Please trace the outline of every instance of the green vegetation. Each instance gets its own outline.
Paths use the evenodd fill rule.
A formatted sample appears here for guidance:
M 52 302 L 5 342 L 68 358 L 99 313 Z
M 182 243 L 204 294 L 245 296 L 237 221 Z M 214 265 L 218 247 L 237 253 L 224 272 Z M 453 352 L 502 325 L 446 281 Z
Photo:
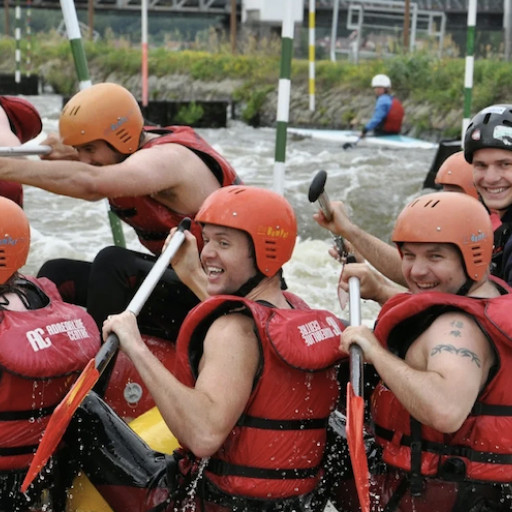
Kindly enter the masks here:
M 219 41 L 211 30 L 195 50 L 173 51 L 164 45 L 149 51 L 149 67 L 151 74 L 160 77 L 172 75 L 190 75 L 195 81 L 216 82 L 228 79 L 237 79 L 241 84 L 234 93 L 234 99 L 244 104 L 243 119 L 255 123 L 268 94 L 275 90 L 279 77 L 280 44 L 278 40 L 264 42 L 247 40 L 242 52 L 232 55 L 226 41 Z M 386 73 L 392 78 L 394 91 L 402 100 L 428 105 L 430 114 L 441 114 L 461 105 L 465 62 L 463 58 L 438 58 L 433 51 L 365 61 L 357 65 L 344 60 L 333 63 L 327 60 L 316 61 L 316 89 L 325 91 L 338 89 L 349 95 L 367 90 L 372 76 L 377 73 Z M 33 36 L 31 43 L 31 56 L 33 71 L 39 73 L 45 83 L 51 85 L 56 93 L 69 95 L 76 91 L 76 76 L 68 41 L 54 31 L 44 36 Z M 85 41 L 89 67 L 94 81 L 104 80 L 114 72 L 117 76 L 130 77 L 140 73 L 140 48 L 126 40 L 105 38 L 97 42 Z M 509 85 L 512 81 L 512 65 L 497 58 L 476 59 L 474 73 L 473 112 L 493 103 L 510 102 Z M 14 72 L 15 40 L 3 37 L 0 41 L 1 72 Z M 295 58 L 292 64 L 292 82 L 304 86 L 308 80 L 308 60 Z M 428 115 L 423 114 L 416 121 L 424 132 L 434 131 Z M 185 119 L 195 118 L 201 113 L 194 107 L 183 113 Z M 342 115 L 342 122 L 349 122 L 355 113 L 350 110 Z M 26 41 L 22 45 L 22 52 L 26 51 Z M 453 126 L 454 133 L 461 127 Z

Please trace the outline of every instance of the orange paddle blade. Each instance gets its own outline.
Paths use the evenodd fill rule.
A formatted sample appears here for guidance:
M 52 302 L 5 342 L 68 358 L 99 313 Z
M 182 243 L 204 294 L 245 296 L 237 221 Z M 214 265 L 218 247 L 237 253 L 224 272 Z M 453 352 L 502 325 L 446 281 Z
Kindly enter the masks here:
M 73 415 L 87 394 L 92 388 L 99 378 L 100 374 L 95 365 L 95 360 L 93 357 L 89 362 L 64 398 L 59 404 L 54 411 L 48 422 L 46 429 L 23 482 L 21 486 L 21 491 L 25 493 L 29 486 L 45 465 L 60 442 Z
M 363 434 L 364 414 L 364 401 L 362 397 L 355 395 L 350 381 L 347 385 L 347 412 L 346 431 L 347 439 L 357 492 L 362 512 L 370 512 L 369 480 L 369 471 Z

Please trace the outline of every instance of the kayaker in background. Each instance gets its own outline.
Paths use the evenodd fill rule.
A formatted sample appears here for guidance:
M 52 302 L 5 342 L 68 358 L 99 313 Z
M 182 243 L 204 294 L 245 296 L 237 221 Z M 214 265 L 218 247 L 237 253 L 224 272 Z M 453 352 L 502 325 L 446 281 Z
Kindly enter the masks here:
M 466 160 L 473 165 L 473 175 L 474 183 L 482 201 L 491 213 L 494 227 L 494 246 L 492 268 L 492 273 L 512 285 L 512 240 L 510 236 L 512 232 L 512 105 L 493 105 L 485 108 L 474 116 L 469 125 L 464 138 L 464 152 Z
M 173 374 L 162 366 L 142 341 L 134 314 L 126 313 L 109 317 L 104 324 L 103 337 L 114 331 L 119 337 L 122 349 L 131 358 L 151 392 L 165 421 L 182 446 L 173 456 L 157 454 L 135 438 L 132 431 L 94 394 L 89 394 L 78 410 L 66 434 L 72 449 L 84 451 L 76 455 L 88 477 L 115 511 L 171 510 L 234 511 L 303 511 L 322 474 L 328 417 L 336 405 L 339 392 L 335 364 L 345 356 L 339 353 L 339 336 L 344 326 L 332 312 L 311 309 L 298 297 L 281 289 L 282 265 L 291 258 L 297 235 L 296 217 L 291 206 L 280 194 L 256 187 L 233 186 L 220 189 L 207 198 L 196 217 L 202 226 L 204 245 L 199 258 L 196 241 L 190 233 L 173 262 L 181 278 L 202 296 L 211 296 L 193 309 L 185 321 L 177 342 L 177 364 Z M 188 281 L 189 268 L 198 273 Z M 110 432 L 112 439 L 103 439 L 102 432 Z
M 364 138 L 368 132 L 372 131 L 376 135 L 384 135 L 399 134 L 400 132 L 404 115 L 404 109 L 402 104 L 397 98 L 390 94 L 391 84 L 390 78 L 384 74 L 377 74 L 372 79 L 371 86 L 375 93 L 377 99 L 372 117 L 361 130 L 360 137 Z
M 512 421 L 512 398 L 509 391 L 512 380 L 509 364 L 512 329 L 510 314 L 512 303 L 511 288 L 497 278 L 489 278 L 493 241 L 493 231 L 488 213 L 482 204 L 469 195 L 455 192 L 438 192 L 415 199 L 399 214 L 392 236 L 402 257 L 402 269 L 410 291 L 397 295 L 385 303 L 377 319 L 374 333 L 365 326 L 347 328 L 342 332 L 340 350 L 344 354 L 352 343 L 357 343 L 363 351 L 366 362 L 372 364 L 382 379 L 372 395 L 372 420 L 377 443 L 381 446 L 384 466 L 372 479 L 371 495 L 379 498 L 372 510 L 429 512 L 470 511 L 510 511 L 512 506 L 512 498 L 509 491 L 512 480 L 512 441 L 510 437 Z M 360 265 L 347 265 L 342 278 L 348 280 L 353 274 L 366 279 L 373 271 Z
M 18 146 L 33 139 L 42 132 L 42 122 L 39 114 L 34 106 L 28 101 L 22 98 L 14 96 L 0 96 L 0 146 L 13 147 Z M 20 183 L 2 180 L 0 183 L 0 196 L 6 197 L 17 203 L 19 206 L 23 207 L 23 189 Z
M 43 510 L 47 497 L 41 497 L 49 488 L 54 510 L 63 510 L 66 497 L 59 467 L 50 464 L 48 473 L 30 487 L 26 496 L 18 491 L 53 410 L 64 397 L 76 378 L 100 348 L 100 334 L 92 318 L 80 307 L 63 302 L 54 284 L 45 278 L 37 279 L 19 274 L 19 269 L 25 264 L 30 246 L 30 229 L 28 220 L 20 206 L 6 198 L 0 196 L 0 255 L 2 263 L 0 267 L 0 336 L 2 348 L 0 352 L 1 381 L 0 386 L 0 506 L 1 511 L 23 511 Z
M 123 220 L 135 229 L 140 241 L 153 254 L 148 254 L 112 246 L 100 251 L 93 262 L 59 259 L 45 263 L 37 274 L 53 280 L 65 300 L 86 307 L 100 327 L 108 314 L 123 311 L 159 254 L 169 230 L 185 216 L 193 217 L 206 197 L 218 188 L 238 182 L 238 178 L 231 165 L 191 128 L 186 126 L 174 126 L 163 128 L 144 128 L 143 116 L 135 98 L 126 88 L 113 83 L 101 83 L 80 91 L 63 108 L 59 122 L 60 138 L 51 135 L 44 143 L 52 145 L 53 151 L 41 161 L 28 160 L 21 162 L 12 158 L 0 159 L 0 179 L 7 179 L 41 188 L 57 194 L 93 201 L 108 198 L 112 209 Z M 170 268 L 164 275 L 139 317 L 139 324 L 144 333 L 175 341 L 182 320 L 198 300 L 179 280 Z M 191 229 L 200 237 L 200 230 L 195 223 Z

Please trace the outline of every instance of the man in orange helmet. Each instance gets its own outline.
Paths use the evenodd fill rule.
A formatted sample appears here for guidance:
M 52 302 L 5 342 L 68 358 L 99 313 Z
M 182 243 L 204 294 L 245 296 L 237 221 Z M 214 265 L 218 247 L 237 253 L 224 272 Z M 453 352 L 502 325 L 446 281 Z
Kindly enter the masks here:
M 512 326 L 510 319 L 511 289 L 500 279 L 489 276 L 493 242 L 493 232 L 488 212 L 480 202 L 469 195 L 456 192 L 438 192 L 417 198 L 407 205 L 397 219 L 392 236 L 402 259 L 402 270 L 410 292 L 397 294 L 385 303 L 378 317 L 374 333 L 365 326 L 347 327 L 342 334 L 340 349 L 344 354 L 354 342 L 362 348 L 366 362 L 374 366 L 381 379 L 372 396 L 372 418 L 376 440 L 382 450 L 384 471 L 375 476 L 371 494 L 377 500 L 373 510 L 430 512 L 471 511 L 503 511 L 512 509 L 509 486 L 512 481 L 512 439 L 509 434 L 512 423 L 512 400 L 508 391 L 512 382 L 510 369 Z M 343 277 L 346 282 L 352 276 L 370 280 L 368 267 L 362 263 L 346 266 Z
M 104 324 L 104 337 L 114 331 L 119 337 L 122 349 L 132 360 L 154 397 L 162 416 L 182 447 L 174 457 L 157 456 L 144 445 L 135 441 L 128 427 L 115 419 L 95 394 L 90 395 L 79 409 L 66 437 L 85 450 L 84 470 L 114 510 L 149 510 L 170 495 L 166 506 L 161 504 L 158 510 L 251 511 L 301 511 L 320 480 L 326 439 L 327 420 L 337 401 L 336 363 L 343 357 L 337 349 L 343 325 L 331 312 L 310 309 L 300 298 L 281 289 L 281 266 L 291 258 L 297 235 L 296 217 L 290 205 L 280 194 L 255 187 L 234 186 L 220 189 L 207 198 L 195 219 L 202 224 L 204 244 L 199 263 L 195 239 L 187 232 L 187 242 L 175 258 L 175 268 L 187 283 L 180 270 L 201 267 L 201 276 L 189 284 L 202 296 L 211 296 L 191 311 L 183 325 L 177 343 L 177 359 L 174 372 L 170 373 L 147 348 L 141 338 L 134 315 L 125 313 L 109 317 Z M 119 459 L 113 441 L 128 448 L 130 460 Z M 114 433 L 112 442 L 101 437 L 103 431 Z
M 449 155 L 440 166 L 436 174 L 435 183 L 442 186 L 444 191 L 455 191 L 465 193 L 470 195 L 476 199 L 480 199 L 473 180 L 473 170 L 471 165 L 465 159 L 463 150 Z
M 339 201 L 332 204 L 335 214 L 331 222 L 326 222 L 323 214 L 319 211 L 314 217 L 319 224 L 329 229 L 334 233 L 346 238 L 357 252 L 388 278 L 397 283 L 406 286 L 406 282 L 401 271 L 400 257 L 393 246 L 372 235 L 356 225 L 346 212 L 345 205 Z M 464 152 L 460 151 L 449 156 L 440 166 L 435 179 L 435 183 L 442 186 L 444 191 L 457 191 L 467 193 L 478 200 L 479 196 L 473 181 L 473 168 L 465 159 Z M 381 300 L 385 300 L 388 296 L 383 296 Z
M 50 473 L 32 485 L 25 496 L 18 490 L 21 484 L 55 405 L 63 399 L 76 378 L 100 348 L 100 335 L 92 318 L 80 307 L 63 302 L 53 283 L 44 278 L 38 279 L 23 275 L 19 271 L 25 264 L 30 249 L 30 228 L 28 220 L 20 206 L 6 198 L 0 196 L 0 340 L 2 348 L 0 352 L 1 381 L 0 408 L 0 510 L 25 512 L 44 509 L 45 498 L 41 496 L 43 490 L 50 488 L 53 504 L 58 509 L 62 509 L 62 503 L 53 500 L 63 500 L 61 476 L 55 464 L 49 469 Z
M 112 83 L 101 83 L 84 89 L 71 98 L 62 111 L 59 121 L 60 140 L 49 139 L 54 151 L 42 161 L 19 161 L 7 158 L 0 161 L 0 179 L 7 179 L 41 188 L 54 193 L 92 201 L 108 198 L 112 210 L 124 221 L 134 228 L 140 241 L 151 254 L 132 251 L 119 247 L 108 247 L 99 252 L 93 263 L 60 259 L 47 262 L 38 273 L 54 281 L 66 300 L 86 307 L 100 327 L 108 314 L 124 310 L 137 287 L 142 281 L 160 252 L 169 230 L 187 216 L 193 218 L 206 197 L 218 188 L 240 182 L 231 165 L 190 127 L 145 128 L 142 113 L 133 95 L 122 86 Z M 174 341 L 184 316 L 197 303 L 197 299 L 169 268 L 139 317 L 140 325 L 146 333 Z M 200 228 L 193 222 L 192 231 L 200 237 Z M 174 304 L 172 308 L 162 309 L 163 302 Z

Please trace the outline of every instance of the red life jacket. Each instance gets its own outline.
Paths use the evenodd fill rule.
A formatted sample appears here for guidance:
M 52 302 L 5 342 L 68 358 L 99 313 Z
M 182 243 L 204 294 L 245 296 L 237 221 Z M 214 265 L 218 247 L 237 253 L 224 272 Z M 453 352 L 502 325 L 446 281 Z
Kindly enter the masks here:
M 225 493 L 245 498 L 276 499 L 302 495 L 314 489 L 322 473 L 321 464 L 326 442 L 326 429 L 329 416 L 335 407 L 339 392 L 335 365 L 343 357 L 339 350 L 339 336 L 344 326 L 331 312 L 311 309 L 300 299 L 286 292 L 287 299 L 296 309 L 278 309 L 233 296 L 218 296 L 210 298 L 194 308 L 183 324 L 177 343 L 177 356 L 175 374 L 185 385 L 194 386 L 198 368 L 191 368 L 190 361 L 199 359 L 202 352 L 202 333 L 218 316 L 241 309 L 251 314 L 257 330 L 261 351 L 261 370 L 257 377 L 245 411 L 220 449 L 210 460 L 205 470 L 205 477 Z
M 404 109 L 402 103 L 395 97 L 393 97 L 390 109 L 387 115 L 383 126 L 382 131 L 386 133 L 399 133 L 401 129 L 402 123 L 404 116 Z
M 0 96 L 0 105 L 4 110 L 10 122 L 11 129 L 22 143 L 24 143 L 36 137 L 42 131 L 42 121 L 35 107 L 25 99 L 14 96 Z M 23 208 L 23 188 L 21 184 L 13 182 L 0 180 L 0 196 L 5 197 L 15 202 Z
M 0 105 L 4 110 L 10 122 L 12 130 L 23 144 L 24 143 L 36 137 L 42 130 L 42 122 L 39 114 L 33 105 L 23 98 L 15 96 L 0 96 Z
M 376 324 L 375 334 L 384 346 L 393 342 L 389 337 L 394 327 L 410 317 L 417 319 L 426 318 L 429 311 L 435 319 L 445 308 L 461 310 L 475 319 L 492 344 L 497 356 L 497 368 L 490 373 L 489 380 L 479 396 L 471 413 L 457 432 L 450 434 L 444 434 L 422 424 L 420 437 L 421 447 L 421 475 L 450 479 L 446 468 L 458 468 L 457 476 L 466 480 L 483 481 L 512 482 L 512 396 L 510 392 L 512 384 L 512 319 L 510 313 L 512 305 L 512 296 L 507 294 L 496 298 L 482 299 L 433 292 L 417 294 L 399 294 L 388 301 L 382 309 Z M 411 440 L 416 441 L 415 434 L 411 435 L 411 417 L 384 383 L 380 383 L 372 395 L 373 416 L 377 439 L 383 448 L 383 458 L 386 463 L 411 472 Z M 442 308 L 435 311 L 429 308 Z
M 159 254 L 170 229 L 178 225 L 184 217 L 191 217 L 173 211 L 163 204 L 148 196 L 129 197 L 109 198 L 110 207 L 121 219 L 134 228 L 141 243 L 154 254 Z M 160 137 L 153 139 L 143 146 L 142 150 L 157 145 L 173 143 L 182 145 L 190 149 L 199 156 L 210 169 L 222 186 L 226 186 L 241 183 L 240 179 L 230 164 L 190 127 L 186 126 L 170 126 L 163 129 L 145 129 L 150 133 L 162 133 Z M 202 240 L 200 225 L 193 221 L 191 231 L 198 241 Z
M 28 467 L 52 412 L 62 399 L 85 366 L 95 355 L 100 346 L 100 337 L 95 322 L 82 308 L 62 301 L 54 284 L 45 278 L 29 279 L 49 297 L 49 303 L 46 307 L 25 311 L 0 310 L 0 338 L 2 342 L 0 359 L 0 471 Z
M 133 363 L 125 353 L 120 351 L 117 355 L 104 395 L 104 399 L 125 422 L 129 422 L 155 406 L 155 402 L 146 385 L 140 376 Z M 175 344 L 165 339 L 142 334 L 142 338 L 150 350 L 165 367 L 170 371 L 174 368 L 175 360 Z
M 0 180 L 0 196 L 5 197 L 11 200 L 16 203 L 21 207 L 23 207 L 23 186 L 19 183 L 8 181 Z

